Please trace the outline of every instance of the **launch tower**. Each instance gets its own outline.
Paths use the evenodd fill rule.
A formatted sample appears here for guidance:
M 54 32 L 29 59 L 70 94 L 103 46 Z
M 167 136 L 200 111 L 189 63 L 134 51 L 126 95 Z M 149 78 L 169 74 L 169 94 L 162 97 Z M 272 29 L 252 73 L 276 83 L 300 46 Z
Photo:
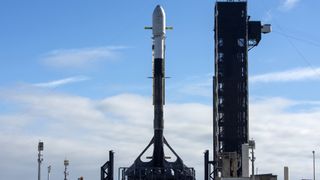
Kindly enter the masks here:
M 214 143 L 213 147 L 214 153 L 214 159 L 211 163 L 214 168 L 212 174 L 205 174 L 207 179 L 211 177 L 215 179 L 222 178 L 228 178 L 249 177 L 249 154 L 248 150 L 249 132 L 248 128 L 249 123 L 248 114 L 248 50 L 258 45 L 261 39 L 261 33 L 266 33 L 270 32 L 270 25 L 261 25 L 261 21 L 250 21 L 250 16 L 247 15 L 247 1 L 243 0 L 235 0 L 221 1 L 216 1 L 215 10 L 215 69 L 213 81 L 214 87 L 213 94 L 214 98 L 213 113 L 213 133 Z M 210 163 L 207 158 L 206 169 Z

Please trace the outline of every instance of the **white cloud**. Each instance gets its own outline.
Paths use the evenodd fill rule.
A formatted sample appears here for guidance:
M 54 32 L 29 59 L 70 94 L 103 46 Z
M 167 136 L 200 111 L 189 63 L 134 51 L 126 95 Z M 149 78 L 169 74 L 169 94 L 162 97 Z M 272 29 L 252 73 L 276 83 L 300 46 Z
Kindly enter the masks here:
M 39 87 L 49 88 L 53 88 L 64 85 L 68 84 L 73 83 L 89 80 L 89 78 L 85 76 L 73 76 L 75 77 L 70 77 L 62 79 L 46 82 L 33 84 L 34 86 Z
M 284 0 L 282 5 L 282 9 L 287 10 L 289 10 L 295 7 L 301 0 Z
M 254 75 L 251 77 L 249 77 L 250 82 L 256 83 L 260 83 L 279 82 L 289 82 L 293 81 L 310 80 L 316 80 L 320 79 L 320 68 L 299 68 L 295 69 L 278 72 L 274 72 L 258 75 Z
M 311 151 L 319 147 L 320 143 L 319 139 L 317 138 L 320 134 L 320 129 L 318 125 L 320 112 L 319 105 L 307 108 L 302 108 L 306 102 L 295 101 L 281 98 L 265 98 L 263 99 L 253 100 L 250 105 L 250 121 L 251 137 L 255 139 L 257 143 L 256 153 L 257 155 L 256 165 L 261 173 L 273 172 L 279 175 L 281 180 L 283 176 L 283 166 L 289 166 L 290 170 L 290 175 L 292 179 L 309 179 L 311 176 L 310 170 L 312 166 L 312 156 Z M 311 104 L 316 104 L 319 102 L 315 102 Z
M 44 93 L 33 92 L 27 93 L 12 92 L 6 95 L 6 101 L 10 101 L 20 108 L 15 112 L 0 116 L 0 122 L 2 125 L 0 128 L 0 144 L 6 144 L 5 150 L 0 150 L 0 158 L 5 160 L 8 168 L 0 168 L 0 173 L 9 178 L 9 174 L 2 172 L 4 170 L 8 170 L 13 167 L 18 167 L 12 162 L 18 155 L 22 165 L 29 164 L 23 170 L 21 174 L 15 174 L 13 179 L 18 179 L 24 177 L 24 173 L 32 175 L 33 171 L 32 164 L 36 162 L 35 157 L 36 142 L 40 139 L 45 141 L 45 166 L 50 162 L 53 168 L 62 170 L 62 162 L 66 155 L 69 158 L 71 163 L 70 168 L 73 168 L 70 179 L 74 179 L 78 176 L 83 175 L 89 179 L 99 178 L 98 168 L 106 161 L 107 149 L 114 149 L 116 153 L 117 166 L 129 166 L 152 138 L 153 130 L 153 122 L 152 99 L 148 97 L 130 94 L 124 94 L 99 100 L 92 100 L 87 98 L 62 94 Z M 187 165 L 199 167 L 202 166 L 202 151 L 210 146 L 209 142 L 211 129 L 208 125 L 211 121 L 210 107 L 199 104 L 169 104 L 166 107 L 165 115 L 166 137 L 169 142 L 176 151 L 184 160 Z M 59 177 L 60 172 L 53 172 L 52 178 Z M 91 168 L 80 170 L 82 166 L 91 165 Z M 15 118 L 16 114 L 23 114 L 22 118 Z M 17 149 L 28 149 L 23 154 Z M 10 154 L 3 158 L 4 152 Z M 9 122 L 9 120 L 16 121 L 15 123 Z M 28 121 L 23 120 L 25 117 Z
M 99 168 L 107 159 L 107 150 L 112 149 L 116 152 L 115 157 L 116 167 L 123 166 L 129 166 L 148 143 L 152 136 L 153 111 L 151 98 L 132 94 L 123 94 L 96 100 L 79 96 L 72 96 L 67 94 L 31 92 L 14 92 L 3 94 L 0 98 L 13 103 L 14 111 L 0 114 L 0 143 L 2 147 L 0 151 L 0 158 L 2 162 L 0 166 L 1 179 L 20 179 L 24 178 L 31 179 L 36 176 L 36 145 L 39 139 L 44 140 L 45 144 L 43 170 L 50 164 L 53 166 L 52 179 L 58 179 L 63 171 L 63 160 L 66 156 L 70 161 L 70 179 L 75 179 L 82 175 L 87 179 L 99 179 Z M 308 177 L 308 172 L 311 162 L 311 150 L 320 145 L 319 137 L 320 129 L 318 125 L 320 114 L 320 102 L 301 101 L 279 98 L 262 98 L 251 100 L 250 109 L 250 136 L 256 140 L 257 147 L 256 152 L 257 158 L 256 165 L 261 173 L 275 172 L 281 177 L 283 165 L 289 165 L 292 179 L 297 179 L 303 177 Z M 203 151 L 212 147 L 212 106 L 195 103 L 176 104 L 168 102 L 165 108 L 165 137 L 188 166 L 192 166 L 196 168 L 198 179 L 203 177 Z M 304 109 L 298 107 L 308 104 Z M 18 158 L 20 163 L 15 163 Z
M 73 49 L 55 50 L 45 54 L 42 58 L 45 64 L 50 65 L 48 66 L 67 68 L 81 68 L 92 65 L 98 61 L 103 61 L 101 60 L 108 61 L 113 60 L 118 56 L 117 51 L 124 48 L 125 47 L 118 46 L 120 47 L 103 47 L 91 48 Z

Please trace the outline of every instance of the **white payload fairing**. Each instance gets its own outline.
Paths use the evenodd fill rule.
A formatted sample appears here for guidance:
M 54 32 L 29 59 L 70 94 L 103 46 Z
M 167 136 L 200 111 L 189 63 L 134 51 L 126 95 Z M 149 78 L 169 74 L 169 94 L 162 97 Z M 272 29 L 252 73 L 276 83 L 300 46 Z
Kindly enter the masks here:
M 154 39 L 153 45 L 154 55 L 154 59 L 164 59 L 165 53 L 165 43 L 166 25 L 166 18 L 164 10 L 160 5 L 157 5 L 155 9 L 154 9 L 152 21 L 152 25 L 153 41 Z

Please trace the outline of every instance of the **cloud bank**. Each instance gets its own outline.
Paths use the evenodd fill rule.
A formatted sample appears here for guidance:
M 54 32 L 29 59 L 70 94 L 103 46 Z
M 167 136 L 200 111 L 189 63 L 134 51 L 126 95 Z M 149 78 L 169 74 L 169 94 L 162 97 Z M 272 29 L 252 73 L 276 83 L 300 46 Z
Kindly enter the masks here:
M 99 179 L 99 168 L 107 160 L 108 150 L 115 150 L 116 171 L 119 166 L 129 166 L 152 138 L 153 111 L 151 97 L 134 94 L 121 94 L 96 100 L 84 97 L 57 93 L 47 93 L 34 91 L 26 92 L 15 91 L 6 94 L 2 93 L 1 99 L 16 107 L 15 111 L 0 114 L 0 143 L 2 147 L 0 151 L 0 158 L 2 162 L 0 166 L 0 179 L 20 179 L 24 178 L 31 179 L 36 177 L 37 142 L 41 139 L 45 144 L 43 169 L 50 164 L 52 168 L 52 179 L 62 178 L 64 157 L 70 160 L 70 179 L 75 179 L 83 175 L 87 179 Z M 250 105 L 250 136 L 255 139 L 257 144 L 256 153 L 257 157 L 256 164 L 260 173 L 275 173 L 282 177 L 282 169 L 284 165 L 289 165 L 292 178 L 297 179 L 302 177 L 309 178 L 309 171 L 312 164 L 311 151 L 320 145 L 319 137 L 320 129 L 318 125 L 320 114 L 320 102 L 298 101 L 280 98 L 266 98 L 252 99 Z M 167 140 L 188 166 L 195 167 L 198 179 L 203 177 L 203 151 L 212 147 L 212 106 L 198 103 L 173 103 L 167 102 L 165 109 L 165 135 Z M 308 104 L 304 109 L 298 107 Z M 44 169 L 43 178 L 46 174 Z
M 262 83 L 281 82 L 290 82 L 294 81 L 311 80 L 319 80 L 320 78 L 320 68 L 296 68 L 298 69 L 285 70 L 287 71 L 273 72 L 259 75 L 255 75 L 251 77 L 249 77 L 250 82 L 257 83 Z
M 0 116 L 1 127 L 0 143 L 6 146 L 1 150 L 0 157 L 5 165 L 0 168 L 0 174 L 5 179 L 16 179 L 27 177 L 31 179 L 36 176 L 36 153 L 36 145 L 39 139 L 45 141 L 45 156 L 44 167 L 51 164 L 53 169 L 52 178 L 57 180 L 63 171 L 63 160 L 66 156 L 70 161 L 70 180 L 82 176 L 88 179 L 99 179 L 99 168 L 107 159 L 107 150 L 113 149 L 116 153 L 117 166 L 129 166 L 152 138 L 153 116 L 151 98 L 132 94 L 122 94 L 99 100 L 93 100 L 88 98 L 63 94 L 49 93 L 10 93 L 4 98 L 20 108 L 17 112 Z M 210 107 L 196 103 L 192 104 L 167 104 L 165 117 L 166 137 L 169 142 L 184 160 L 187 165 L 194 166 L 202 166 L 202 151 L 210 146 L 211 134 L 210 121 Z M 21 168 L 21 174 L 17 173 L 12 176 L 11 172 Z M 14 161 L 18 156 L 21 163 L 17 165 Z M 21 148 L 26 150 L 21 152 Z

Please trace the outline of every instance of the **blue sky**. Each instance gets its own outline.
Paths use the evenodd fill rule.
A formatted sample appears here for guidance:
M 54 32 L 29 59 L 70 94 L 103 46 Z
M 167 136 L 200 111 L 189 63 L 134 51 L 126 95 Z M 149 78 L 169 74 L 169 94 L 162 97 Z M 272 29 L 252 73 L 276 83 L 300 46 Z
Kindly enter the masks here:
M 24 177 L 31 179 L 36 176 L 36 155 L 34 150 L 39 139 L 45 140 L 46 157 L 44 167 L 51 163 L 53 167 L 52 179 L 61 178 L 62 162 L 65 157 L 70 158 L 70 178 L 75 178 L 82 175 L 89 179 L 99 178 L 98 167 L 103 164 L 107 156 L 106 149 L 115 149 L 118 157 L 118 166 L 130 165 L 151 137 L 152 118 L 151 93 L 151 51 L 151 32 L 143 28 L 151 24 L 151 14 L 157 4 L 163 5 L 167 15 L 167 24 L 175 29 L 167 32 L 166 49 L 166 75 L 170 77 L 167 81 L 166 131 L 169 140 L 188 165 L 196 167 L 198 176 L 202 177 L 202 151 L 211 147 L 211 97 L 214 50 L 213 28 L 214 1 L 167 1 L 163 0 L 141 1 L 74 1 L 35 1 L 2 0 L 0 4 L 0 100 L 0 144 L 6 147 L 0 151 L 0 158 L 9 165 L 0 165 L 0 179 L 9 179 L 10 172 L 15 172 L 13 179 Z M 249 52 L 250 96 L 250 127 L 251 137 L 257 139 L 257 166 L 261 173 L 273 172 L 282 177 L 282 165 L 291 166 L 292 178 L 310 178 L 311 151 L 319 149 L 320 141 L 316 138 L 320 131 L 317 124 L 320 116 L 320 99 L 319 95 L 320 65 L 318 58 L 320 43 L 320 37 L 318 33 L 319 1 L 297 0 L 250 0 L 249 5 L 249 13 L 252 20 L 259 20 L 272 24 L 273 32 L 263 36 L 260 45 Z M 16 166 L 13 162 L 19 159 L 22 165 Z M 187 128 L 192 131 L 188 136 L 184 133 Z M 133 152 L 127 152 L 127 146 L 132 146 Z M 276 155 L 284 158 L 275 160 Z

